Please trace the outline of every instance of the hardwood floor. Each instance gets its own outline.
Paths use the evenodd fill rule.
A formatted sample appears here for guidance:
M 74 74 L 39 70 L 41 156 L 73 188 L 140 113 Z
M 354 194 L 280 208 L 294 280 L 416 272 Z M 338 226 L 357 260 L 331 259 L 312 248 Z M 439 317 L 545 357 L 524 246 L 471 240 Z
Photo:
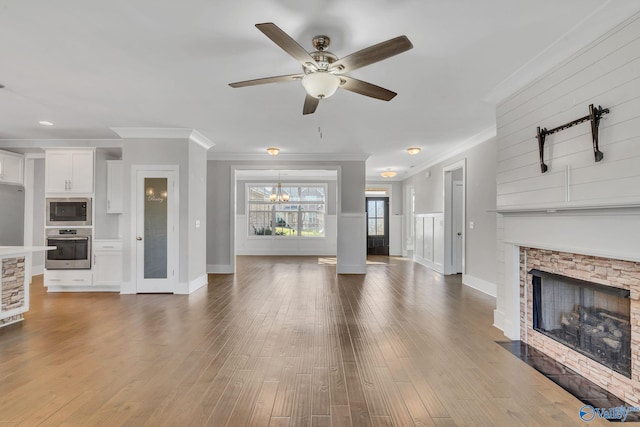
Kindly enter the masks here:
M 40 277 L 32 284 L 31 309 L 22 325 L 0 330 L 0 426 L 202 426 L 556 426 L 583 425 L 578 416 L 582 403 L 495 343 L 505 338 L 492 325 L 495 299 L 460 284 L 460 276 L 444 276 L 400 258 L 372 257 L 365 276 L 336 276 L 335 266 L 312 257 L 238 257 L 237 275 L 209 275 L 209 286 L 189 295 L 46 294 Z M 605 425 L 596 420 L 590 425 Z

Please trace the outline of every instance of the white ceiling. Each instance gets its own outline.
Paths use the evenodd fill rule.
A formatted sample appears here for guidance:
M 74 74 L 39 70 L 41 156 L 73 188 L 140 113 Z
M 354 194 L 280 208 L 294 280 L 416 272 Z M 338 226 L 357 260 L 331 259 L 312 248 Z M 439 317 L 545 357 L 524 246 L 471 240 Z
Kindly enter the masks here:
M 195 128 L 215 143 L 209 156 L 267 155 L 264 148 L 277 145 L 283 153 L 301 156 L 371 154 L 366 164 L 369 178 L 388 168 L 399 171 L 397 180 L 477 135 L 490 133 L 495 124 L 495 101 L 526 81 L 517 76 L 532 76 L 594 38 L 640 8 L 638 0 L 394 0 L 361 0 L 309 2 L 290 0 L 255 0 L 238 2 L 133 0 L 90 1 L 82 0 L 6 0 L 0 3 L 0 83 L 7 87 L 0 90 L 0 148 L 28 151 L 40 145 L 59 144 L 61 139 L 80 139 L 97 146 L 117 136 L 110 128 Z M 304 89 L 296 82 L 232 89 L 229 82 L 300 72 L 300 65 L 253 26 L 261 22 L 274 22 L 310 51 L 312 36 L 324 33 L 332 38 L 330 50 L 340 57 L 404 33 L 415 46 L 411 51 L 351 72 L 351 76 L 398 92 L 398 97 L 387 103 L 342 90 L 321 103 L 314 115 L 302 116 Z M 424 151 L 412 158 L 403 151 L 410 146 L 420 146 Z M 44 127 L 37 122 L 48 119 L 56 126 Z

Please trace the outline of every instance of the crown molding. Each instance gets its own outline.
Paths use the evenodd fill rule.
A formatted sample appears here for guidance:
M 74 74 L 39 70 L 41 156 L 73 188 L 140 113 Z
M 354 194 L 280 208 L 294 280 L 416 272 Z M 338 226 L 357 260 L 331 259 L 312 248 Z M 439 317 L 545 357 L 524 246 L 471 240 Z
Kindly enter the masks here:
M 208 160 L 235 161 L 258 161 L 270 164 L 282 161 L 366 161 L 370 154 L 362 153 L 311 153 L 307 154 L 297 153 L 290 153 L 280 154 L 276 156 L 272 156 L 267 153 L 261 154 L 224 153 L 219 153 L 208 151 Z
M 194 129 L 193 129 L 189 135 L 189 139 L 202 147 L 206 150 L 208 150 L 214 146 L 215 146 L 215 143 L 214 143 L 208 138 L 198 131 Z
M 110 129 L 123 139 L 186 139 L 194 142 L 202 147 L 207 150 L 216 145 L 211 140 L 195 129 L 189 128 L 134 128 L 112 127 Z
M 149 138 L 162 139 L 187 139 L 191 136 L 192 128 L 145 128 L 123 127 L 111 127 L 110 129 L 123 139 L 145 139 Z
M 44 149 L 49 148 L 78 148 L 82 147 L 107 148 L 117 148 L 122 147 L 122 140 L 117 138 L 101 139 L 80 138 L 76 139 L 0 139 L 0 148 L 40 148 Z
M 618 25 L 640 12 L 640 2 L 636 0 L 630 1 L 608 0 L 576 25 L 518 69 L 495 87 L 483 100 L 489 104 L 496 105 L 528 85 L 574 54 L 588 46 Z
M 417 166 L 411 170 L 411 173 L 406 176 L 400 178 L 401 181 L 416 175 L 437 164 L 445 161 L 472 148 L 485 142 L 492 138 L 496 137 L 497 133 L 496 124 L 489 127 L 458 144 L 452 149 L 434 158 L 430 161 Z
M 386 182 L 403 181 L 422 172 L 431 167 L 448 159 L 466 151 L 492 138 L 496 137 L 497 133 L 497 128 L 495 124 L 487 128 L 456 145 L 454 145 L 454 148 L 439 155 L 427 162 L 416 166 L 407 171 L 399 172 L 394 178 L 382 178 L 378 173 L 366 176 L 367 181 L 382 180 Z

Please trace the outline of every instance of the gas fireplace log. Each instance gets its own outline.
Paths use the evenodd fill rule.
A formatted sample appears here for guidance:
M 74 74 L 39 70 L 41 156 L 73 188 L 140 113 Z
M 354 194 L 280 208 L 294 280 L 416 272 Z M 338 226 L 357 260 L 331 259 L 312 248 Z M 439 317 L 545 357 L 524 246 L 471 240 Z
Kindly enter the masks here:
M 614 350 L 616 351 L 620 350 L 621 346 L 621 342 L 610 338 L 603 338 L 604 343 Z
M 623 324 L 626 325 L 630 324 L 630 320 L 624 318 L 611 315 L 602 311 L 597 313 L 599 316 L 604 317 Z

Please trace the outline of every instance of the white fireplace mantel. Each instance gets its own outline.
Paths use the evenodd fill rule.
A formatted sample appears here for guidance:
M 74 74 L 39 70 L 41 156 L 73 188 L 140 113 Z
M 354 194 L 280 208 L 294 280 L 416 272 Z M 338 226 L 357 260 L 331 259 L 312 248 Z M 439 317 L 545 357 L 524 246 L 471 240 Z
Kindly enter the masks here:
M 519 255 L 520 247 L 528 247 L 617 259 L 628 261 L 640 261 L 640 204 L 636 203 L 610 205 L 599 203 L 591 206 L 583 205 L 579 206 L 575 205 L 526 207 L 515 209 L 499 208 L 495 211 L 500 214 L 498 220 L 498 256 L 500 264 L 499 272 L 502 286 L 498 288 L 497 305 L 494 315 L 494 323 L 509 339 L 520 340 L 519 279 Z

